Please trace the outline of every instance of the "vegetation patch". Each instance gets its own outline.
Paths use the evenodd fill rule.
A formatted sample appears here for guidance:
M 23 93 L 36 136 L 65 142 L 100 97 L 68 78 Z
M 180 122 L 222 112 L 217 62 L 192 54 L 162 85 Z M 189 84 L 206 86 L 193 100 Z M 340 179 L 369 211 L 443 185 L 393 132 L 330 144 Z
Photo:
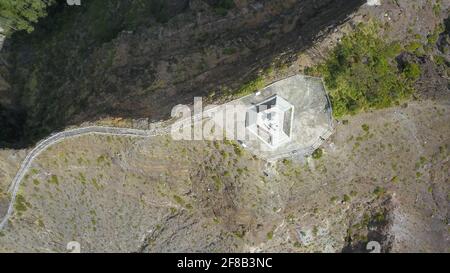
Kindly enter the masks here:
M 212 4 L 213 8 L 214 8 L 214 12 L 218 14 L 219 15 L 223 16 L 227 15 L 229 10 L 233 9 L 235 6 L 235 4 L 233 0 L 218 0 L 213 2 L 216 2 Z
M 363 124 L 361 127 L 362 127 L 363 131 L 368 132 L 369 132 L 370 128 L 367 124 Z
M 323 155 L 323 150 L 319 148 L 320 149 L 316 149 L 312 154 L 312 158 L 315 159 L 320 159 Z
M 235 92 L 234 92 L 233 96 L 237 98 L 252 94 L 253 93 L 265 87 L 266 83 L 263 77 L 264 76 L 259 76 L 254 79 L 250 81 L 245 84 Z
M 52 175 L 50 179 L 47 181 L 51 184 L 59 185 L 58 177 L 56 175 Z
M 182 197 L 181 197 L 177 195 L 173 195 L 173 197 L 176 203 L 177 203 L 182 206 L 186 205 L 185 204 L 185 202 Z
M 335 117 L 339 118 L 349 114 L 355 114 L 362 111 L 384 108 L 399 104 L 399 102 L 408 98 L 414 91 L 413 85 L 421 74 L 420 67 L 415 64 L 406 64 L 403 68 L 398 66 L 396 59 L 402 51 L 400 43 L 387 43 L 377 34 L 379 29 L 376 24 L 359 25 L 354 32 L 344 37 L 324 63 L 306 71 L 316 76 L 322 76 L 329 91 Z
M 20 214 L 23 212 L 25 212 L 27 209 L 32 207 L 30 203 L 26 201 L 25 197 L 23 195 L 19 194 L 18 194 L 16 198 L 15 206 L 14 207 L 16 211 Z
M 131 6 L 129 10 L 125 16 L 124 24 L 132 28 L 135 28 L 140 25 L 144 25 L 148 24 L 148 18 L 150 14 L 158 23 L 165 23 L 170 20 L 170 16 L 167 1 L 161 0 L 136 0 L 131 2 Z
M 267 234 L 267 238 L 268 240 L 272 240 L 273 238 L 274 233 L 273 230 L 269 231 Z
M 98 190 L 102 189 L 102 187 L 98 182 L 96 178 L 92 178 L 92 183 L 94 187 Z
M 226 48 L 224 49 L 223 50 L 223 54 L 228 55 L 232 55 L 236 53 L 237 53 L 237 49 L 233 48 Z
M 52 0 L 2 0 L 0 3 L 0 26 L 5 26 L 9 33 L 16 31 L 24 30 L 29 33 L 34 30 L 34 24 L 41 18 L 47 16 L 47 7 L 51 5 L 56 1 Z
M 215 185 L 216 191 L 220 191 L 222 189 L 223 185 L 222 181 L 221 180 L 218 176 L 214 176 L 212 177 Z
M 387 192 L 385 188 L 383 187 L 381 187 L 377 186 L 373 192 L 374 195 L 378 197 L 376 198 L 380 198 L 383 197 L 386 193 Z
M 343 197 L 343 202 L 346 203 L 350 202 L 351 201 L 351 197 L 349 195 L 345 194 Z
M 234 142 L 232 145 L 233 145 L 234 151 L 237 156 L 240 157 L 244 155 L 244 151 L 243 150 L 239 145 L 239 144 Z

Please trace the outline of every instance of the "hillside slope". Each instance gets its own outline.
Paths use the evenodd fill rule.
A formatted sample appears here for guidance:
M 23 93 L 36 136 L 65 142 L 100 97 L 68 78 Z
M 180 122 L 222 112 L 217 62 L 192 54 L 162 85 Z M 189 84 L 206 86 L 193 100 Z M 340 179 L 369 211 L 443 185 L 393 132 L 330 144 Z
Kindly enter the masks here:
M 26 145 L 68 125 L 79 124 L 84 121 L 94 121 L 104 116 L 127 118 L 148 118 L 155 120 L 168 117 L 173 106 L 180 103 L 191 103 L 194 96 L 215 95 L 217 100 L 258 75 L 259 70 L 270 67 L 273 62 L 289 61 L 298 51 L 311 45 L 317 35 L 328 28 L 336 25 L 357 9 L 364 1 L 358 0 L 290 1 L 235 1 L 236 5 L 223 8 L 215 1 L 189 0 L 170 0 L 158 6 L 159 1 L 104 1 L 96 0 L 88 2 L 79 8 L 65 7 L 61 10 L 56 9 L 31 35 L 16 34 L 2 54 L 9 65 L 9 75 L 3 70 L 4 77 L 11 87 L 3 92 L 1 115 L 5 125 L 0 141 L 5 146 Z M 276 61 L 278 57 L 283 57 L 283 61 Z

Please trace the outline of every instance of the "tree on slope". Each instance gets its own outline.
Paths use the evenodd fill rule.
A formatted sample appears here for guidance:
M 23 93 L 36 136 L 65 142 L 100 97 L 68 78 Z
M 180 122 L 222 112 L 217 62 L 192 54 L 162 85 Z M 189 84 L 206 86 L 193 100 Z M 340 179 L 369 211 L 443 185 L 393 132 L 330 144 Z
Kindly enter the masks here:
M 33 24 L 37 22 L 39 18 L 47 16 L 46 8 L 55 2 L 55 0 L 0 0 L 0 26 L 4 28 L 8 32 L 24 30 L 31 33 L 34 29 Z

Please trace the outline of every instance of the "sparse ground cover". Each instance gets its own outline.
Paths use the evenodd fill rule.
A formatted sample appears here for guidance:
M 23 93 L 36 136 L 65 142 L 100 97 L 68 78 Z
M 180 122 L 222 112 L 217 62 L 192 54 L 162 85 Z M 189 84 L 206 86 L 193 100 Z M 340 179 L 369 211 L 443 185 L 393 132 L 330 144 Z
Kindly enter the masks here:
M 448 234 L 446 228 L 448 193 L 447 174 L 450 143 L 445 133 L 450 130 L 446 117 L 450 114 L 446 105 L 426 101 L 411 104 L 406 108 L 393 108 L 349 118 L 348 123 L 339 125 L 333 139 L 321 149 L 321 155 L 302 162 L 284 160 L 272 166 L 255 158 L 233 142 L 176 142 L 167 137 L 144 140 L 115 137 L 83 137 L 58 144 L 40 156 L 26 177 L 16 204 L 16 213 L 0 238 L 2 250 L 43 251 L 65 251 L 65 242 L 79 239 L 87 251 L 280 251 L 336 251 L 360 249 L 370 239 L 385 240 L 386 247 L 402 248 L 409 247 L 418 251 L 428 251 L 446 248 L 440 243 Z M 417 245 L 403 236 L 415 236 L 427 242 Z M 433 234 L 426 233 L 427 228 L 435 230 Z
M 433 74 L 432 81 L 439 95 L 440 100 L 416 99 L 399 106 L 393 100 L 390 108 L 344 117 L 332 139 L 311 157 L 301 162 L 287 159 L 273 165 L 260 161 L 232 142 L 175 142 L 165 136 L 149 140 L 109 137 L 84 137 L 63 142 L 42 154 L 27 175 L 15 205 L 16 213 L 5 230 L 0 232 L 0 251 L 66 251 L 65 244 L 75 239 L 82 243 L 82 251 L 142 251 L 146 252 L 197 251 L 267 251 L 312 252 L 364 251 L 367 242 L 373 240 L 382 241 L 383 251 L 449 252 L 448 206 L 450 202 L 449 165 L 450 152 L 449 93 L 437 80 L 443 77 Z M 8 203 L 7 186 L 25 153 L 3 150 L 0 154 L 0 211 Z M 369 73 L 379 70 L 377 62 L 388 57 L 372 53 L 370 62 L 364 61 L 364 56 L 374 48 L 369 45 L 358 55 L 343 54 L 351 64 L 348 68 L 340 66 L 332 78 L 347 77 L 358 68 Z M 419 37 L 413 28 L 408 35 L 419 41 L 407 50 L 424 62 L 430 55 L 443 56 L 432 46 L 439 38 L 442 28 Z M 354 89 L 360 100 L 356 112 L 377 108 L 360 89 Z M 417 67 L 411 67 L 402 72 L 401 80 L 418 77 Z M 371 84 L 389 98 L 397 98 L 375 80 Z M 382 78 L 392 79 L 390 63 Z M 343 101 L 350 99 L 346 89 L 341 91 Z M 418 85 L 417 92 L 427 92 L 428 88 Z M 248 84 L 248 91 L 260 84 Z M 441 10 L 433 7 L 433 15 Z M 349 41 L 350 48 L 358 46 Z M 445 69 L 445 61 L 438 66 Z M 410 1 L 399 1 L 404 5 Z

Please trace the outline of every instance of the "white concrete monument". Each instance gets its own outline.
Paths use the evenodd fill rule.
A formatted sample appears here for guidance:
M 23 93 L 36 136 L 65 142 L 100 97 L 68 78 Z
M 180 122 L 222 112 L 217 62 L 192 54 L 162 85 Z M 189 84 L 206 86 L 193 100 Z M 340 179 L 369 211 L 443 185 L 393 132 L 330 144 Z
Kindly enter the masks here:
M 257 136 L 263 142 L 273 149 L 275 149 L 281 145 L 291 140 L 292 132 L 292 125 L 294 114 L 294 106 L 290 104 L 287 100 L 278 95 L 275 95 L 268 98 L 264 101 L 251 107 L 246 114 L 246 126 L 250 132 Z

